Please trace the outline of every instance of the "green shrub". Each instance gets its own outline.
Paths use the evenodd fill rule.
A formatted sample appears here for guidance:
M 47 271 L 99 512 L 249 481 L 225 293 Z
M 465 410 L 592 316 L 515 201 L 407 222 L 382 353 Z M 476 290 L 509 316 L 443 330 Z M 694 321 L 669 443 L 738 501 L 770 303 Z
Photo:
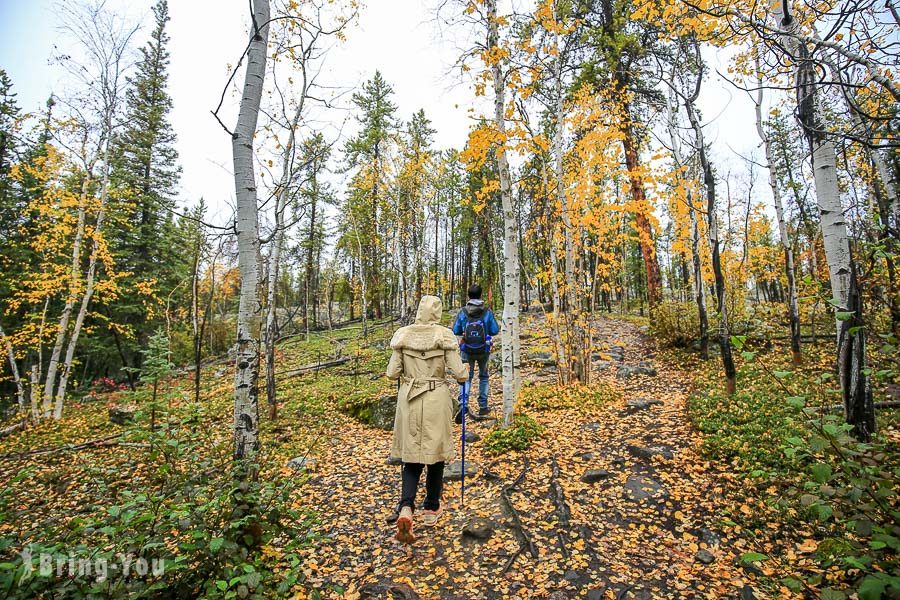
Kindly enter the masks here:
M 205 436 L 183 430 L 180 437 L 168 437 L 165 446 L 165 460 L 154 460 L 154 453 L 140 458 L 157 465 L 152 480 L 162 484 L 141 486 L 140 490 L 113 488 L 114 479 L 122 476 L 119 467 L 97 464 L 84 473 L 95 481 L 98 495 L 83 503 L 84 510 L 73 512 L 71 518 L 46 521 L 36 529 L 27 530 L 28 515 L 9 509 L 9 487 L 0 492 L 0 531 L 11 532 L 0 536 L 0 595 L 9 598 L 160 597 L 229 598 L 283 597 L 298 581 L 301 560 L 297 551 L 313 542 L 311 515 L 294 507 L 297 486 L 305 480 L 293 474 L 268 473 L 261 482 L 239 482 L 226 457 L 207 454 Z M 24 469 L 10 482 L 26 486 L 32 473 Z M 52 569 L 42 572 L 42 558 Z M 274 555 L 272 545 L 279 547 Z
M 782 347 L 764 356 L 748 349 L 746 338 L 736 337 L 731 340 L 744 362 L 738 369 L 738 392 L 730 397 L 723 392 L 718 366 L 710 363 L 698 372 L 701 391 L 688 400 L 688 412 L 694 424 L 706 434 L 702 443 L 703 455 L 729 463 L 737 474 L 744 477 L 749 496 L 758 493 L 767 500 L 769 515 L 759 522 L 767 523 L 775 512 L 785 528 L 792 523 L 815 529 L 819 541 L 816 556 L 820 568 L 839 574 L 837 578 L 829 577 L 831 585 L 838 588 L 849 586 L 857 590 L 860 598 L 894 597 L 900 590 L 900 578 L 896 577 L 900 542 L 900 529 L 897 525 L 900 505 L 896 483 L 900 476 L 900 455 L 890 436 L 877 434 L 866 444 L 852 438 L 850 428 L 838 415 L 829 414 L 820 407 L 838 403 L 840 398 L 833 375 L 819 366 L 830 360 L 829 347 L 805 346 L 805 365 L 791 368 L 789 353 Z M 817 586 L 822 583 L 813 572 L 807 582 Z M 884 414 L 882 420 L 890 422 L 892 415 Z M 829 597 L 847 597 L 841 591 Z
M 499 455 L 512 450 L 519 451 L 526 450 L 538 439 L 542 436 L 544 429 L 535 419 L 525 414 L 516 414 L 513 419 L 513 423 L 507 428 L 495 428 L 484 437 L 484 449 L 488 454 Z
M 674 302 L 670 301 L 662 303 L 654 309 L 650 319 L 652 333 L 659 343 L 664 346 L 681 348 L 688 347 L 695 341 L 699 339 L 700 327 L 696 304 L 691 302 Z M 712 316 L 713 311 L 709 311 L 709 327 L 711 332 L 714 326 Z

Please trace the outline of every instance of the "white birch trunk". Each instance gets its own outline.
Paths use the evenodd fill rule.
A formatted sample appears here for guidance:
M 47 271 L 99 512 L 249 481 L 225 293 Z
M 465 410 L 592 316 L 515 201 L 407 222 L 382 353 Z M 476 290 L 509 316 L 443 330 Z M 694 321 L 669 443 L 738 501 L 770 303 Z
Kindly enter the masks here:
M 11 371 L 17 392 L 17 398 L 20 414 L 24 416 L 26 411 L 25 400 L 25 394 L 24 385 L 20 376 L 13 346 L 0 325 L 0 339 L 3 343 L 6 351 Z
M 840 310 L 845 310 L 848 304 L 850 285 L 851 259 L 847 229 L 840 197 L 836 172 L 836 152 L 833 144 L 825 135 L 814 135 L 811 141 L 813 170 L 817 201 L 821 218 L 821 226 L 826 257 L 829 266 L 832 295 Z M 785 0 L 775 0 L 772 7 L 777 24 L 784 33 L 782 40 L 789 51 L 796 65 L 800 52 L 800 47 L 797 39 L 791 35 L 797 27 L 796 22 L 792 17 L 786 15 Z M 817 105 L 821 95 L 816 93 L 811 105 L 816 113 L 820 114 L 821 107 Z M 837 320 L 837 329 L 839 332 L 841 322 Z M 811 90 L 815 91 L 815 83 L 812 83 Z
M 894 170 L 889 167 L 882 154 L 879 150 L 873 149 L 870 153 L 879 175 L 887 197 L 893 222 L 895 228 L 900 226 L 900 199 L 898 199 L 898 183 L 894 175 Z
M 258 297 L 259 269 L 258 259 L 259 245 L 257 192 L 254 168 L 254 142 L 265 75 L 270 8 L 268 0 L 252 0 L 253 22 L 250 42 L 246 57 L 247 63 L 238 120 L 232 136 L 232 144 L 237 211 L 236 228 L 239 252 L 238 260 L 241 280 L 237 327 L 237 351 L 234 389 L 234 459 L 240 463 L 245 476 L 254 478 L 256 474 L 256 460 L 259 449 L 258 422 L 259 417 L 258 392 L 261 305 Z
M 302 99 L 291 121 L 288 141 L 282 156 L 283 167 L 275 213 L 275 228 L 269 260 L 267 288 L 266 322 L 265 331 L 266 387 L 270 418 L 274 420 L 277 416 L 276 379 L 275 374 L 275 347 L 277 328 L 276 292 L 280 266 L 280 261 L 285 235 L 284 214 L 289 194 L 289 188 L 293 172 L 295 139 L 296 131 L 303 108 Z M 308 337 L 308 314 L 305 316 Z M 308 313 L 308 289 L 306 300 Z
M 115 101 L 113 101 L 105 126 L 107 130 L 103 161 L 104 163 L 100 194 L 100 205 L 93 233 L 93 240 L 86 279 L 85 289 L 69 342 L 61 372 L 55 403 L 53 416 L 56 420 L 61 418 L 65 395 L 79 337 L 85 320 L 95 287 L 96 274 L 99 257 L 102 228 L 105 217 L 105 211 L 108 201 L 108 190 L 110 174 L 109 149 L 112 127 L 112 117 L 115 110 Z
M 40 405 L 38 392 L 40 380 L 41 369 L 40 364 L 36 363 L 32 365 L 31 372 L 31 382 L 29 390 L 32 417 L 37 420 L 42 414 Z
M 42 414 L 45 418 L 50 416 L 53 399 L 53 392 L 56 382 L 60 358 L 67 333 L 72 312 L 75 304 L 80 272 L 81 248 L 85 229 L 87 196 L 88 192 L 88 178 L 86 174 L 81 191 L 81 202 L 79 209 L 73 246 L 68 295 L 59 320 L 57 336 L 49 358 L 47 374 L 44 385 L 42 408 Z
M 519 315 L 519 297 L 520 279 L 517 242 L 518 226 L 513 199 L 509 166 L 506 152 L 505 83 L 500 64 L 495 58 L 490 65 L 494 90 L 494 112 L 495 124 L 499 133 L 500 143 L 497 154 L 503 217 L 504 290 L 502 368 L 503 406 L 502 426 L 506 427 L 511 424 L 519 387 L 518 374 L 520 362 Z M 499 47 L 499 41 L 496 0 L 486 0 L 488 36 L 487 45 L 489 50 Z
M 693 202 L 692 194 L 688 191 L 687 198 L 688 210 L 691 227 L 691 242 L 694 298 L 698 309 L 698 318 L 700 329 L 700 350 L 701 358 L 708 359 L 709 334 L 708 329 L 708 318 L 700 252 L 701 252 L 699 226 L 696 212 Z M 685 165 L 681 151 L 680 140 L 677 134 L 677 105 L 674 98 L 675 93 L 674 70 L 673 70 L 670 85 L 670 92 L 666 95 L 667 113 L 667 129 L 671 142 L 676 168 L 682 169 Z
M 547 205 L 546 213 L 547 223 L 550 229 L 549 234 L 549 255 L 551 267 L 551 286 L 553 302 L 553 322 L 552 333 L 557 352 L 558 366 L 557 371 L 559 382 L 564 384 L 569 382 L 567 352 L 562 342 L 559 325 L 561 296 L 558 279 L 559 274 L 558 261 L 555 244 L 556 234 L 556 227 L 553 221 L 550 206 L 550 192 L 547 171 L 546 162 L 542 160 L 542 171 L 543 187 L 547 195 L 546 201 Z
M 562 373 L 567 374 L 563 383 L 570 383 L 571 376 L 575 374 L 575 379 L 584 381 L 589 371 L 585 368 L 585 359 L 584 337 L 581 331 L 580 320 L 580 307 L 578 298 L 574 256 L 573 225 L 566 195 L 564 182 L 563 141 L 565 122 L 562 79 L 562 59 L 558 32 L 555 37 L 557 56 L 554 62 L 555 98 L 556 108 L 553 148 L 556 176 L 556 192 L 562 217 L 564 237 L 564 263 L 565 277 L 564 292 L 566 301 L 567 341 L 567 351 L 570 362 Z
M 787 0 L 775 0 L 773 10 L 779 29 L 783 32 L 782 41 L 796 66 L 796 83 L 798 90 L 798 111 L 802 125 L 811 146 L 814 179 L 826 260 L 828 264 L 833 300 L 839 312 L 851 313 L 848 319 L 836 319 L 837 351 L 837 368 L 841 386 L 845 420 L 854 426 L 853 433 L 858 439 L 867 440 L 875 428 L 875 418 L 870 385 L 865 372 L 865 331 L 862 320 L 861 296 L 856 285 L 848 231 L 844 217 L 836 171 L 836 152 L 833 142 L 822 130 L 821 121 L 823 99 L 814 69 L 809 69 L 807 48 L 792 35 L 797 29 L 797 21 L 788 14 Z
M 789 292 L 789 298 L 788 302 L 793 364 L 800 364 L 800 324 L 798 292 L 795 277 L 794 257 L 792 244 L 788 234 L 787 226 L 784 216 L 783 204 L 778 188 L 776 175 L 773 167 L 774 163 L 774 153 L 763 125 L 762 113 L 763 93 L 763 87 L 760 81 L 755 103 L 756 128 L 764 148 L 769 176 L 769 184 L 773 197 L 780 238 L 784 249 L 785 261 L 785 269 Z M 759 64 L 757 59 L 757 71 L 759 71 Z

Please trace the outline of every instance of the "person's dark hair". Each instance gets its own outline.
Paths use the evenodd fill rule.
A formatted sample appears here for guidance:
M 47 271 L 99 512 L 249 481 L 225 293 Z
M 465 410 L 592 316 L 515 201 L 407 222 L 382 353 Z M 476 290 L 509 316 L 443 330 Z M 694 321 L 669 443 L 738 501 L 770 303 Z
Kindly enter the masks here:
M 469 287 L 468 292 L 468 297 L 471 299 L 480 299 L 482 295 L 482 287 L 478 284 L 474 284 Z

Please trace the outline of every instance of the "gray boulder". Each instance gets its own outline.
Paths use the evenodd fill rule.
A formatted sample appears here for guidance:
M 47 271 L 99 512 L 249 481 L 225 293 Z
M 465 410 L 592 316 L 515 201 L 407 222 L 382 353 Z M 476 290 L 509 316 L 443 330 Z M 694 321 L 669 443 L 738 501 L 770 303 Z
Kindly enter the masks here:
M 137 411 L 137 407 L 132 405 L 121 405 L 108 408 L 108 413 L 110 422 L 121 425 L 124 425 L 134 421 L 135 415 Z
M 556 366 L 557 362 L 550 352 L 542 352 L 538 351 L 536 352 L 531 352 L 528 356 L 529 361 L 536 364 L 547 367 L 552 366 Z
M 636 502 L 648 499 L 662 500 L 668 497 L 669 493 L 667 489 L 660 483 L 648 477 L 639 475 L 635 475 L 628 478 L 624 486 L 624 495 L 627 500 Z
M 721 539 L 719 535 L 715 532 L 709 529 L 705 528 L 700 528 L 698 532 L 701 542 L 705 543 L 711 546 L 717 545 L 721 543 Z
M 375 427 L 388 431 L 393 430 L 397 399 L 396 395 L 385 395 L 378 399 L 372 407 L 371 424 Z
M 663 446 L 649 446 L 645 447 L 632 445 L 628 445 L 627 449 L 634 457 L 650 460 L 656 456 L 669 460 L 673 458 L 673 453 L 670 449 Z
M 464 527 L 462 533 L 463 538 L 466 538 L 484 541 L 490 538 L 493 534 L 495 530 L 495 524 L 486 519 L 476 518 L 469 521 Z
M 664 403 L 661 400 L 644 398 L 634 398 L 636 399 L 631 399 L 626 402 L 626 406 L 630 412 L 635 412 L 647 409 L 655 405 L 660 405 Z
M 307 457 L 295 457 L 287 461 L 286 466 L 296 471 L 300 471 L 307 470 L 314 467 L 317 463 L 317 459 L 313 457 Z
M 443 481 L 458 481 L 462 479 L 462 466 L 461 461 L 453 461 L 446 465 L 443 472 Z M 478 464 L 472 461 L 466 461 L 465 468 L 465 474 L 467 478 L 472 477 L 478 472 L 479 466 Z
M 648 362 L 644 361 L 634 366 L 620 365 L 618 368 L 616 377 L 619 379 L 624 380 L 636 375 L 656 376 L 658 374 L 656 369 Z
M 580 480 L 585 483 L 592 484 L 607 479 L 609 476 L 609 472 L 604 469 L 590 469 L 585 471 Z

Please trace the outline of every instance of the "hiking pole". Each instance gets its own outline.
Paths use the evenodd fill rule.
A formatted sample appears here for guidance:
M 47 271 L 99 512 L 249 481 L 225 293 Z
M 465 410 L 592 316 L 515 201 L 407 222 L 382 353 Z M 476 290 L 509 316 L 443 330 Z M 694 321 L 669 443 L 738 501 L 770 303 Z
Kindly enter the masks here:
M 461 457 L 461 506 L 464 506 L 465 482 L 465 476 L 466 472 L 465 463 L 466 435 L 466 413 L 469 411 L 467 406 L 470 386 L 470 381 L 468 380 L 462 384 L 461 395 L 461 407 L 460 405 L 462 430 L 461 443 L 462 450 Z

